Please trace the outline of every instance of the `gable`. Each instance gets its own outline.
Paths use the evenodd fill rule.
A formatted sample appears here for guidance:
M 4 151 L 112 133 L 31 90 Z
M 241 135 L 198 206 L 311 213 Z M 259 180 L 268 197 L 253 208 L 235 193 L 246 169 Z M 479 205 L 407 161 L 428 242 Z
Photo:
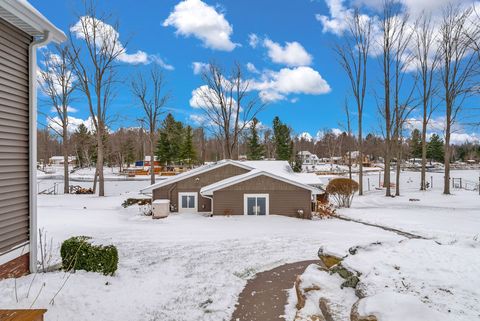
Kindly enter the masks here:
M 308 190 L 281 180 L 264 175 L 260 175 L 231 185 L 224 188 L 219 189 L 218 191 L 243 191 L 247 192 L 252 190 L 257 191 L 297 191 Z
M 211 169 L 211 170 L 195 175 L 186 178 L 177 182 L 176 183 L 178 188 L 181 189 L 196 188 L 194 189 L 200 188 L 231 177 L 247 173 L 249 170 L 243 168 L 232 164 L 228 164 L 223 166 Z

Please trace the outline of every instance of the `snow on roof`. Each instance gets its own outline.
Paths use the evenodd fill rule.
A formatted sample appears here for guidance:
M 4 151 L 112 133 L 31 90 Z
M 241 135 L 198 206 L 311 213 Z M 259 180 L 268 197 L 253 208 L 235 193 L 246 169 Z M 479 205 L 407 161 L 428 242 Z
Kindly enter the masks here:
M 212 195 L 214 191 L 248 180 L 262 175 L 268 176 L 273 178 L 279 180 L 292 184 L 311 191 L 319 195 L 322 191 L 319 189 L 308 184 L 303 183 L 296 180 L 294 176 L 285 176 L 277 175 L 274 173 L 257 169 L 251 171 L 244 174 L 233 176 L 223 180 L 214 183 L 209 185 L 202 188 L 200 192 L 203 195 Z
M 253 170 L 271 173 L 272 174 L 300 184 L 311 185 L 311 186 L 320 187 L 323 185 L 320 177 L 312 173 L 294 173 L 288 161 L 269 160 L 253 161 L 222 160 L 215 163 L 201 166 L 191 170 L 168 178 L 162 181 L 147 187 L 141 190 L 141 193 L 151 193 L 155 189 L 184 179 L 228 164 L 236 165 L 243 168 L 253 171 Z

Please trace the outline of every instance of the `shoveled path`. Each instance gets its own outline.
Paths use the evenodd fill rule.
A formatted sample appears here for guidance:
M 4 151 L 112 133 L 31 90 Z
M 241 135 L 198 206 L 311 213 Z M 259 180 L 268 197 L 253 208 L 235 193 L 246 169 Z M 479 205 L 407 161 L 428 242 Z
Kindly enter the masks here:
M 309 260 L 285 264 L 268 271 L 257 273 L 255 277 L 247 282 L 247 284 L 239 296 L 235 311 L 232 316 L 232 321 L 271 321 L 286 320 L 283 316 L 285 311 L 285 306 L 287 302 L 287 290 L 293 288 L 297 275 L 301 275 L 310 264 L 321 264 L 319 260 Z

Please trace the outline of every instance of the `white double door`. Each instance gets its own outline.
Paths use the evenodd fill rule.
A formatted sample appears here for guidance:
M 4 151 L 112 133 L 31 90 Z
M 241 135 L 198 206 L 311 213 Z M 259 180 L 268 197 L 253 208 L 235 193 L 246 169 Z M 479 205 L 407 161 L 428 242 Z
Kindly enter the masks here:
M 198 211 L 198 193 L 194 192 L 182 192 L 178 194 L 179 201 L 178 199 L 179 208 L 178 209 L 179 213 L 186 213 L 184 212 L 194 213 Z
M 244 194 L 244 215 L 256 215 L 263 216 L 269 214 L 269 194 Z

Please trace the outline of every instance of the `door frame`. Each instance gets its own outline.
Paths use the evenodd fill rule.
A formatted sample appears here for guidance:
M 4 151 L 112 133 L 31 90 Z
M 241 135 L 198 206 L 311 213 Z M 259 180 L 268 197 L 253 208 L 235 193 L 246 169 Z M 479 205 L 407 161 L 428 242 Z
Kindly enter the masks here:
M 255 197 L 257 198 L 262 197 L 266 199 L 266 212 L 265 216 L 267 216 L 270 214 L 269 211 L 269 194 L 262 194 L 257 193 L 253 194 L 244 194 L 244 203 L 243 201 L 244 209 L 244 215 L 247 215 L 248 217 L 248 212 L 247 199 L 250 197 Z M 263 216 L 258 214 L 256 215 L 253 216 Z
M 181 213 L 183 212 L 188 213 L 194 213 L 198 212 L 198 192 L 179 192 L 178 195 L 178 212 Z M 188 208 L 184 209 L 182 206 L 182 196 L 194 196 L 195 198 L 195 203 L 194 201 L 195 206 L 192 210 L 192 208 Z

